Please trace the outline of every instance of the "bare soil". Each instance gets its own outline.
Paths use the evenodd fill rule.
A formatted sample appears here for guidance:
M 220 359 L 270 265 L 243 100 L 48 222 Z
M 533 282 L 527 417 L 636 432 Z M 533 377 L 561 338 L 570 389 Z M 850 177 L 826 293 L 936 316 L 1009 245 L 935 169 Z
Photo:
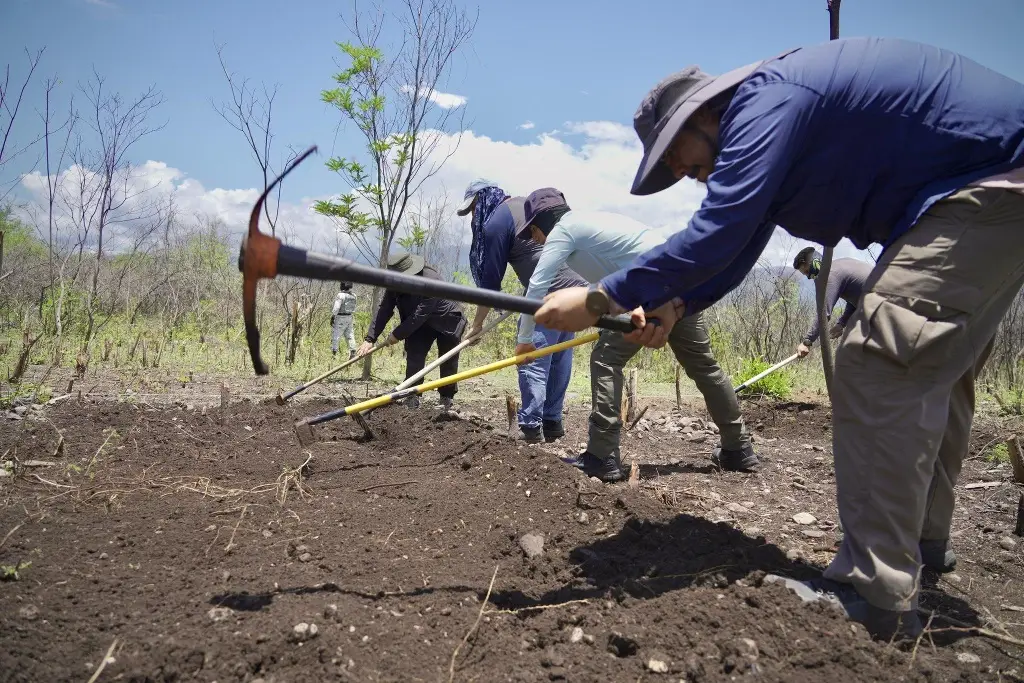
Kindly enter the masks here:
M 568 438 L 554 444 L 524 447 L 508 438 L 503 404 L 450 420 L 433 408 L 386 407 L 369 417 L 378 437 L 366 442 L 354 421 L 341 419 L 320 428 L 321 442 L 303 450 L 292 432 L 293 421 L 338 405 L 322 399 L 280 407 L 270 401 L 233 403 L 223 417 L 217 409 L 71 399 L 13 420 L 0 418 L 0 459 L 15 463 L 14 473 L 0 477 L 0 565 L 21 569 L 0 584 L 0 681 L 88 680 L 113 681 L 729 681 L 1020 681 L 1024 602 L 1019 544 L 1008 550 L 1019 495 L 1009 469 L 974 456 L 964 467 L 954 542 L 961 564 L 951 577 L 925 577 L 924 607 L 937 613 L 921 642 L 902 647 L 871 641 L 861 629 L 824 605 L 805 606 L 781 587 L 759 583 L 765 571 L 806 577 L 829 561 L 837 537 L 828 410 L 816 404 L 747 402 L 744 409 L 766 463 L 753 475 L 718 472 L 707 458 L 717 438 L 706 430 L 702 409 L 654 405 L 624 440 L 624 457 L 639 464 L 638 484 L 602 485 L 558 461 L 585 440 L 585 412 L 567 415 Z M 986 422 L 975 431 L 975 453 L 1005 433 L 1006 424 Z M 957 627 L 945 618 L 984 627 L 1000 638 Z M 798 525 L 792 515 L 809 512 L 817 521 Z

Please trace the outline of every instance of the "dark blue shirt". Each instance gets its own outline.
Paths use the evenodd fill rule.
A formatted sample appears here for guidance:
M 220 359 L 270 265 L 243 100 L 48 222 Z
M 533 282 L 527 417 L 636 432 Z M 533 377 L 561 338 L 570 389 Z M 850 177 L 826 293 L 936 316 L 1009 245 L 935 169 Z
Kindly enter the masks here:
M 685 229 L 626 268 L 601 280 L 613 299 L 626 308 L 652 308 L 681 296 L 690 315 L 711 305 L 742 281 L 766 246 L 777 224 L 796 236 L 832 247 L 846 236 L 860 249 L 876 242 L 886 246 L 909 229 L 932 204 L 974 181 L 1024 166 L 1024 86 L 956 53 L 900 39 L 851 38 L 803 48 L 762 65 L 740 84 L 720 123 L 720 153 L 708 182 L 708 195 Z
M 517 237 L 517 230 L 525 223 L 524 198 L 514 197 L 507 200 L 493 212 L 484 225 L 482 238 L 484 255 L 480 279 L 476 283 L 478 287 L 499 291 L 507 266 L 511 266 L 524 288 L 528 287 L 531 276 L 539 261 L 543 246 L 530 240 Z M 577 286 L 587 286 L 588 282 L 563 265 L 553 279 L 550 291 Z

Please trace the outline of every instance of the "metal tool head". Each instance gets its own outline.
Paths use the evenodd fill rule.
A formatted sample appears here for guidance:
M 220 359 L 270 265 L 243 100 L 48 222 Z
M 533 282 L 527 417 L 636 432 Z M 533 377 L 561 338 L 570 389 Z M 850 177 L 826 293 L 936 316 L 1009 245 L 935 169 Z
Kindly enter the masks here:
M 312 425 L 307 420 L 300 420 L 295 423 L 294 427 L 294 431 L 299 442 L 302 447 L 308 447 L 317 442 L 318 439 Z
M 270 371 L 260 354 L 260 336 L 256 321 L 256 293 L 259 280 L 264 278 L 273 279 L 277 273 L 277 259 L 281 244 L 280 240 L 259 231 L 259 217 L 266 197 L 296 166 L 314 152 L 317 148 L 313 146 L 295 159 L 273 182 L 268 185 L 258 199 L 250 215 L 248 232 L 242 240 L 238 263 L 239 269 L 243 274 L 243 315 L 246 333 L 246 339 L 255 371 L 259 375 L 266 375 Z
M 283 394 L 279 392 L 275 398 L 276 403 L 280 406 L 284 406 L 286 404 L 286 400 Z

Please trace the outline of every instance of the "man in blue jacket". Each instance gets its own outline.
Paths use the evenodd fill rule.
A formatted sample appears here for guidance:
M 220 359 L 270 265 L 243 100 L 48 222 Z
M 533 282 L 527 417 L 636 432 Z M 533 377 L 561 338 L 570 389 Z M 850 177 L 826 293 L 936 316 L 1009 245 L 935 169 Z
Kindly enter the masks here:
M 631 192 L 649 196 L 687 176 L 707 184 L 708 194 L 686 229 L 590 289 L 576 288 L 550 294 L 536 321 L 560 331 L 587 328 L 600 313 L 630 310 L 643 329 L 628 336 L 641 344 L 659 346 L 680 314 L 692 314 L 714 303 L 744 279 L 779 224 L 795 236 L 833 246 L 844 236 L 860 249 L 879 242 L 884 247 L 838 349 L 832 390 L 833 436 L 839 512 L 846 533 L 839 551 L 820 580 L 786 583 L 806 599 L 830 599 L 879 637 L 915 635 L 922 627 L 916 612 L 922 540 L 948 544 L 955 485 L 966 449 L 974 410 L 974 381 L 988 356 L 998 324 L 1024 281 L 1024 86 L 956 53 L 899 39 L 850 38 L 804 48 L 712 78 L 693 66 L 662 81 L 644 99 L 633 120 L 645 152 Z M 661 325 L 646 324 L 646 316 L 658 317 Z
M 473 245 L 470 257 L 471 274 L 478 287 L 499 291 L 507 268 L 511 266 L 523 287 L 527 287 L 543 247 L 519 235 L 525 219 L 525 197 L 508 197 L 503 191 L 484 181 L 478 181 L 467 188 L 464 203 L 458 211 L 459 215 L 472 214 Z M 565 435 L 562 419 L 565 394 L 571 378 L 573 349 L 566 349 L 517 368 L 522 404 L 517 416 L 522 440 L 528 443 L 552 442 Z M 538 349 L 571 340 L 574 334 L 537 326 L 532 335 L 534 347 Z M 587 282 L 566 267 L 559 269 L 551 290 L 567 287 L 586 286 Z M 468 336 L 473 336 L 482 330 L 490 308 L 479 305 Z

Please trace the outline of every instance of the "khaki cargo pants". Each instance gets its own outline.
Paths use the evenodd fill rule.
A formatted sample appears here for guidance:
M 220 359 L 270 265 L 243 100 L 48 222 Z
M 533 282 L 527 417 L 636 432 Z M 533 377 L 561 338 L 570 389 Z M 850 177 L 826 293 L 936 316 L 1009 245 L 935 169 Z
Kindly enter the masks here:
M 954 488 L 967 450 L 974 409 L 974 383 L 989 353 L 998 325 L 1024 282 L 1024 196 L 1002 189 L 969 188 L 935 204 L 909 232 L 887 249 L 868 278 L 860 306 L 847 327 L 837 352 L 833 392 L 833 436 L 839 511 L 845 534 L 841 547 L 824 576 L 853 585 L 867 601 L 882 609 L 904 611 L 915 607 L 920 565 L 919 539 L 948 539 L 954 504 Z
M 721 369 L 711 350 L 710 340 L 701 313 L 678 321 L 669 335 L 669 345 L 678 361 L 703 395 L 712 419 L 719 428 L 723 447 L 728 450 L 739 450 L 750 444 L 750 436 L 745 427 L 736 396 L 728 376 Z M 592 352 L 590 364 L 593 409 L 589 419 L 589 437 L 587 451 L 600 458 L 607 458 L 619 448 L 622 423 L 620 415 L 624 381 L 622 368 L 642 347 L 628 342 L 620 332 L 602 332 Z

